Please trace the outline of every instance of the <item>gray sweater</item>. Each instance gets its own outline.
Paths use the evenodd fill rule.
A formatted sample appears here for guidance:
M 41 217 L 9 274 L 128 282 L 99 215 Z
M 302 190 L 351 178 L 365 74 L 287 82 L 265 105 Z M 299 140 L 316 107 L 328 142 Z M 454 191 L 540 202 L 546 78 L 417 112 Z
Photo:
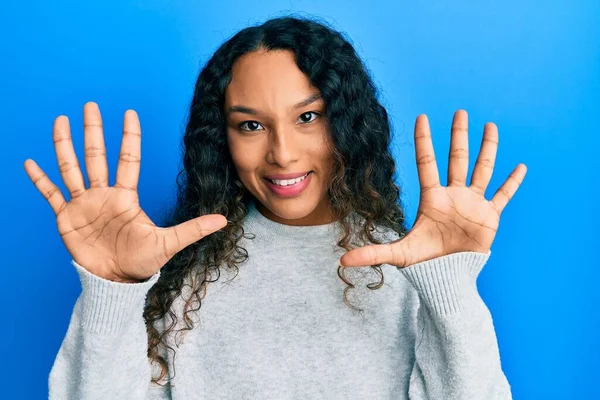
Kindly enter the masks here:
M 244 223 L 246 232 L 256 235 L 253 239 L 243 238 L 239 244 L 248 250 L 249 258 L 240 267 L 238 276 L 224 267 L 218 281 L 209 285 L 200 310 L 193 314 L 195 327 L 186 333 L 178 348 L 173 337 L 167 338 L 177 354 L 167 353 L 171 381 L 164 388 L 150 383 L 151 375 L 158 375 L 158 365 L 149 363 L 147 356 L 147 336 L 143 313 L 147 292 L 160 277 L 160 271 L 146 282 L 131 284 L 113 282 L 93 275 L 72 260 L 81 281 L 82 291 L 75 305 L 68 329 L 49 376 L 49 399 L 417 399 L 511 399 L 511 388 L 502 370 L 492 316 L 477 290 L 476 279 L 491 253 L 462 252 L 441 257 L 400 269 L 390 265 L 382 265 L 385 281 L 381 288 L 372 291 L 364 285 L 379 281 L 379 275 L 371 268 L 346 268 L 346 277 L 357 285 L 347 293 L 348 301 L 362 311 L 351 309 L 343 300 L 344 284 L 337 275 L 337 263 L 344 251 L 335 246 L 340 227 L 337 223 L 317 226 L 291 226 L 272 222 L 251 206 Z M 172 306 L 180 317 L 183 303 L 179 296 Z M 387 240 L 394 240 L 394 234 L 378 229 L 376 233 Z M 161 323 L 171 323 L 168 315 Z

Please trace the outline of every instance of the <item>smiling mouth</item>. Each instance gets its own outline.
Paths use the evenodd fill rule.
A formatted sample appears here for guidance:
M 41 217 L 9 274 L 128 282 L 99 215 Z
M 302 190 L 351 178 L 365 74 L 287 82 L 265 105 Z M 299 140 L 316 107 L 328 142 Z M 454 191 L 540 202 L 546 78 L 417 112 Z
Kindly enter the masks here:
M 295 185 L 301 182 L 309 176 L 314 171 L 309 171 L 307 174 L 302 177 L 297 178 L 293 179 L 276 180 L 265 178 L 264 179 L 271 183 L 280 187 L 284 187 L 291 186 Z

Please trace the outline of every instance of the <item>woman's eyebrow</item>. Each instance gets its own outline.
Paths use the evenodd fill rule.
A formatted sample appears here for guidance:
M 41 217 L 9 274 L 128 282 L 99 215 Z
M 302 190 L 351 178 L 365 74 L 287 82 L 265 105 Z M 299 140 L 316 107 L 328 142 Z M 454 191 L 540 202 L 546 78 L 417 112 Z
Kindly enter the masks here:
M 248 114 L 253 115 L 258 115 L 261 113 L 256 110 L 245 106 L 240 105 L 236 105 L 228 108 L 227 113 L 226 111 L 226 116 L 228 116 L 232 113 L 236 112 Z M 304 107 L 322 98 L 321 97 L 320 93 L 315 93 L 306 99 L 296 104 L 293 108 L 296 109 Z

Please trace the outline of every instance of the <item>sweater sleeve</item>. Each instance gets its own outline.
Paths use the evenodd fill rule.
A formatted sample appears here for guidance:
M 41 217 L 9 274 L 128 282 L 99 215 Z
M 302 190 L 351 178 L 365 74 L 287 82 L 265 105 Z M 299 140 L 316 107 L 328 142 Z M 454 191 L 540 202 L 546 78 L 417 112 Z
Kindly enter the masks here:
M 490 312 L 478 292 L 476 284 L 477 277 L 491 254 L 490 250 L 487 254 L 475 252 L 460 252 L 436 258 L 399 269 L 418 293 L 420 302 L 417 318 L 417 334 L 415 348 L 415 360 L 410 378 L 409 399 L 495 399 L 499 400 L 512 399 L 511 388 L 501 366 L 498 344 Z
M 170 395 L 168 390 L 151 383 L 151 366 L 147 356 L 148 339 L 143 313 L 147 293 L 160 277 L 160 271 L 146 281 L 139 283 L 124 283 L 114 282 L 94 275 L 73 260 L 72 263 L 75 267 L 81 281 L 82 291 L 75 304 L 66 335 L 56 357 L 49 376 L 49 399 L 157 399 L 169 399 Z

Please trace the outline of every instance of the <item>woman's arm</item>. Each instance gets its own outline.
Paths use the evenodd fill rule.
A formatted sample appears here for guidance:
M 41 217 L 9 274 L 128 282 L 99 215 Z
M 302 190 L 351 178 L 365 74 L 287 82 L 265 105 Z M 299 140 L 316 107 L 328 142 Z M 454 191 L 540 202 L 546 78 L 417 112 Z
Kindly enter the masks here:
M 462 252 L 440 257 L 399 269 L 417 291 L 421 302 L 418 313 L 415 352 L 415 362 L 410 378 L 409 399 L 487 399 L 512 399 L 511 389 L 507 379 L 502 370 L 497 340 L 490 312 L 478 293 L 476 282 L 478 275 L 490 256 L 491 251 L 486 254 L 474 252 Z
M 158 279 L 161 272 L 158 272 L 148 280 L 140 283 L 118 283 L 94 275 L 73 261 L 80 278 L 82 286 L 82 292 L 75 305 L 67 332 L 49 375 L 49 399 L 56 399 L 149 399 L 170 399 L 169 390 L 151 387 L 151 368 L 147 355 L 148 338 L 143 313 L 146 295 Z

